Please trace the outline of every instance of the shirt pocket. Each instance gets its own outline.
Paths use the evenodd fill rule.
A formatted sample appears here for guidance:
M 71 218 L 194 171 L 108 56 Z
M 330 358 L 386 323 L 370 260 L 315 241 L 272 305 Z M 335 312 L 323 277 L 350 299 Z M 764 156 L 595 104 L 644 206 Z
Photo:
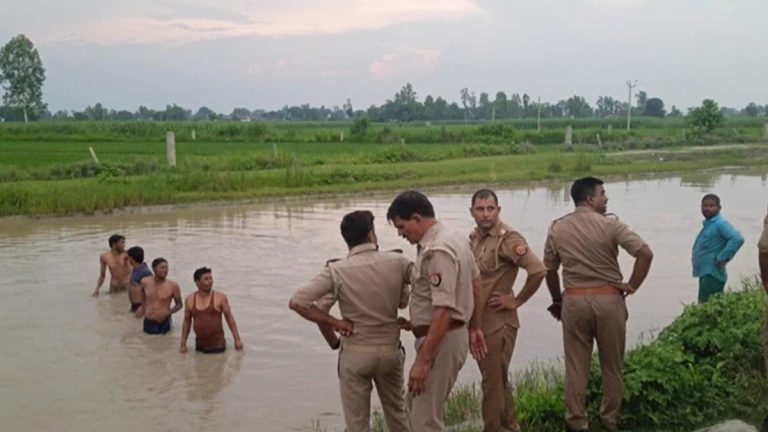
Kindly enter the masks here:
M 477 265 L 480 271 L 484 273 L 494 272 L 500 268 L 502 262 L 499 258 L 499 249 L 503 238 L 497 239 L 492 242 L 488 242 L 488 244 L 481 247 L 481 251 L 477 260 Z

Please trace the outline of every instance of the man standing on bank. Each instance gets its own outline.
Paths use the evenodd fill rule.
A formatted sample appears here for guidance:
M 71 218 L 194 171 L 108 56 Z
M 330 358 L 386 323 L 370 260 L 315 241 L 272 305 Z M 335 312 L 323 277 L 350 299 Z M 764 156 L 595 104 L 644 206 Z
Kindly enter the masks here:
M 698 303 L 704 303 L 713 295 L 723 292 L 727 279 L 726 264 L 733 258 L 744 242 L 743 236 L 728 222 L 720 214 L 721 207 L 719 196 L 712 194 L 707 194 L 701 199 L 701 213 L 705 218 L 702 229 L 698 235 L 693 246 L 692 254 L 693 276 L 699 278 Z
M 417 246 L 417 258 L 413 269 L 410 317 L 417 355 L 409 373 L 408 382 L 411 426 L 414 432 L 444 431 L 443 412 L 444 405 L 470 350 L 476 358 L 482 358 L 487 351 L 480 324 L 482 315 L 482 302 L 474 300 L 480 295 L 479 273 L 467 238 L 448 230 L 435 218 L 434 208 L 426 196 L 416 191 L 408 191 L 400 194 L 392 203 L 387 212 L 387 219 L 398 229 L 398 234 Z
M 576 207 L 575 211 L 553 222 L 550 227 L 545 246 L 544 263 L 548 269 L 546 280 L 554 303 L 549 309 L 555 318 L 562 320 L 565 368 L 566 431 L 587 431 L 589 427 L 585 404 L 585 397 L 591 366 L 593 342 L 597 342 L 604 392 L 599 414 L 604 427 L 612 431 L 618 430 L 618 421 L 623 395 L 623 364 L 628 313 L 626 308 L 625 297 L 637 291 L 647 275 L 653 258 L 653 253 L 646 243 L 615 216 L 606 214 L 608 198 L 601 180 L 593 177 L 585 177 L 575 181 L 571 188 L 571 195 Z M 625 284 L 617 259 L 619 245 L 636 259 L 630 280 Z M 561 295 L 558 270 L 562 263 L 563 268 L 564 300 Z
M 235 350 L 243 350 L 243 344 L 226 295 L 220 292 L 214 292 L 212 272 L 210 268 L 203 267 L 196 270 L 192 275 L 198 291 L 188 296 L 185 301 L 185 314 L 182 329 L 180 352 L 187 353 L 187 340 L 190 330 L 194 325 L 196 351 L 207 354 L 216 353 L 223 353 L 226 349 L 226 342 L 222 322 L 222 316 L 225 318 L 233 337 Z
M 153 277 L 146 277 L 141 280 L 142 295 L 143 293 L 142 303 L 145 310 L 143 329 L 145 333 L 156 335 L 168 333 L 171 329 L 172 320 L 171 316 L 182 308 L 182 300 L 180 288 L 177 282 L 167 279 L 169 268 L 167 260 L 163 258 L 156 258 L 152 263 Z M 174 301 L 175 305 L 171 309 L 171 301 Z
M 543 263 L 530 249 L 524 237 L 500 220 L 500 208 L 495 192 L 488 189 L 480 189 L 472 197 L 470 212 L 477 226 L 470 236 L 472 249 L 480 271 L 482 289 L 480 299 L 485 305 L 481 323 L 488 349 L 487 356 L 478 362 L 482 377 L 482 409 L 485 432 L 506 431 L 520 432 L 520 428 L 517 420 L 512 388 L 508 379 L 508 371 L 520 325 L 517 310 L 537 291 L 545 277 L 547 270 Z M 527 277 L 524 287 L 516 297 L 512 289 L 520 267 L 526 269 Z
M 106 277 L 106 270 L 108 267 L 110 274 L 109 293 L 115 293 L 129 289 L 131 269 L 125 249 L 125 237 L 118 234 L 113 234 L 108 240 L 110 250 L 101 254 L 99 259 L 100 267 L 100 271 L 96 287 L 92 295 L 97 298 Z
M 400 329 L 398 325 L 398 310 L 407 307 L 412 263 L 399 252 L 379 252 L 374 227 L 374 215 L 369 211 L 355 211 L 344 216 L 339 227 L 350 252 L 345 259 L 329 261 L 323 271 L 307 285 L 297 290 L 289 302 L 289 307 L 308 320 L 320 324 L 322 328 L 332 328 L 342 335 L 338 366 L 340 390 L 347 432 L 368 432 L 370 428 L 370 393 L 375 382 L 387 426 L 390 431 L 410 431 L 404 395 L 403 376 L 405 353 L 400 343 Z M 337 300 L 343 319 L 336 319 L 326 312 Z M 325 336 L 332 348 L 337 347 L 336 342 Z

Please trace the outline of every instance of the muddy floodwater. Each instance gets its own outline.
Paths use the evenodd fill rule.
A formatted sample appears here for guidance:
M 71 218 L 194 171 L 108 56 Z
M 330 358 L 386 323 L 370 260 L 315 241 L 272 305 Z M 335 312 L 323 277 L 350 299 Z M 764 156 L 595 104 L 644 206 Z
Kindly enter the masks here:
M 286 308 L 291 292 L 322 269 L 327 259 L 345 256 L 346 249 L 337 229 L 341 216 L 354 209 L 371 209 L 375 214 L 382 249 L 402 248 L 410 258 L 416 253 L 385 221 L 385 213 L 393 193 L 325 200 L 229 206 L 205 206 L 158 212 L 117 213 L 105 216 L 0 221 L 0 278 L 3 295 L 0 304 L 0 431 L 42 431 L 266 431 L 309 430 L 316 420 L 329 431 L 344 430 L 336 378 L 336 354 L 327 348 L 316 328 Z M 765 214 L 768 188 L 764 175 L 720 173 L 608 182 L 609 211 L 616 213 L 649 243 L 655 254 L 654 265 L 641 291 L 630 299 L 629 341 L 631 346 L 664 326 L 696 299 L 697 284 L 690 274 L 690 248 L 701 226 L 699 199 L 707 191 L 721 195 L 724 216 L 742 232 L 747 242 L 728 267 L 731 285 L 757 272 L 757 242 Z M 106 249 L 108 235 L 117 232 L 127 236 L 127 244 L 144 246 L 148 261 L 161 255 L 170 261 L 170 277 L 181 284 L 183 296 L 193 292 L 192 270 L 203 265 L 213 268 L 215 287 L 228 295 L 245 344 L 244 352 L 228 351 L 222 355 L 179 354 L 178 350 L 182 313 L 174 315 L 174 327 L 169 335 L 152 337 L 142 334 L 140 321 L 128 314 L 129 303 L 125 295 L 90 297 L 98 275 L 98 254 Z M 567 183 L 555 182 L 518 187 L 497 187 L 504 220 L 527 236 L 532 249 L 541 255 L 549 222 L 572 210 Z M 557 361 L 563 351 L 558 324 L 544 311 L 550 301 L 545 286 L 520 310 L 522 324 L 512 366 L 518 370 L 533 360 Z M 440 220 L 457 231 L 468 233 L 474 225 L 468 213 L 470 188 L 445 188 L 428 191 Z M 480 377 L 475 363 L 469 359 L 461 373 L 459 382 L 472 383 Z M 414 358 L 411 335 L 403 335 L 408 367 Z M 632 262 L 623 252 L 621 260 L 627 278 Z

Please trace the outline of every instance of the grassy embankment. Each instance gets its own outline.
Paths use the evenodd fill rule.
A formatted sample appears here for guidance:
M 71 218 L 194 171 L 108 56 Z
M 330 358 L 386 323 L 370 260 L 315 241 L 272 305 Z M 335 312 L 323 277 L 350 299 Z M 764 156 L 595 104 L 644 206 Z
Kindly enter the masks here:
M 768 413 L 768 381 L 765 377 L 762 338 L 763 315 L 765 295 L 757 279 L 742 281 L 742 291 L 726 293 L 705 304 L 687 306 L 681 316 L 660 332 L 656 339 L 628 351 L 625 360 L 625 389 L 621 420 L 622 430 L 629 432 L 687 432 L 728 419 L 739 418 L 758 425 Z M 561 363 L 534 364 L 512 377 L 515 388 L 518 416 L 524 431 L 558 432 L 563 430 L 564 395 L 564 375 Z M 455 389 L 446 406 L 445 422 L 455 431 L 476 432 L 482 431 L 479 390 L 475 385 Z M 602 395 L 598 359 L 595 355 L 587 396 L 588 409 L 593 427 L 599 425 L 597 414 Z M 373 423 L 375 431 L 385 431 L 382 416 L 376 412 Z
M 649 127 L 628 132 L 590 119 L 574 122 L 574 147 L 564 148 L 563 120 L 550 120 L 540 132 L 530 128 L 530 121 L 503 123 L 404 126 L 373 125 L 366 134 L 350 142 L 348 125 L 184 122 L 176 123 L 140 122 L 112 122 L 0 124 L 0 216 L 87 213 L 124 207 L 212 200 L 231 200 L 301 194 L 327 194 L 420 187 L 444 184 L 510 182 L 566 178 L 588 173 L 607 176 L 631 175 L 635 173 L 697 170 L 722 166 L 760 165 L 768 161 L 768 151 L 758 147 L 714 149 L 696 154 L 677 151 L 693 145 L 761 142 L 759 121 L 741 122 L 707 135 L 692 133 L 679 121 L 637 120 Z M 164 131 L 172 129 L 177 132 L 177 169 L 165 167 Z M 620 157 L 622 149 L 664 149 L 674 151 L 660 158 L 652 153 Z M 99 165 L 90 160 L 88 147 L 94 148 L 100 160 Z M 343 131 L 347 136 L 345 142 L 338 142 Z M 596 146 L 598 133 L 603 147 Z M 197 140 L 190 140 L 194 128 Z

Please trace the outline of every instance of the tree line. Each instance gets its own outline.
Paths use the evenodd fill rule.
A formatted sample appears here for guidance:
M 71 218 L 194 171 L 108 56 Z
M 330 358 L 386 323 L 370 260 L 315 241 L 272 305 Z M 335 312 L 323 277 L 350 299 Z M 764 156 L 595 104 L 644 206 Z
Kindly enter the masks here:
M 605 118 L 626 116 L 629 108 L 632 115 L 656 117 L 682 117 L 684 113 L 672 104 L 668 111 L 661 97 L 651 97 L 644 91 L 636 92 L 634 105 L 630 108 L 628 103 L 610 96 L 599 96 L 593 107 L 583 96 L 576 95 L 554 102 L 542 102 L 526 93 L 508 93 L 499 90 L 493 95 L 464 88 L 459 91 L 459 101 L 449 102 L 445 97 L 428 95 L 422 101 L 410 83 L 405 84 L 397 93 L 380 105 L 372 105 L 366 109 L 355 109 L 350 98 L 340 106 L 312 106 L 308 104 L 283 107 L 277 110 L 251 109 L 239 106 L 228 113 L 216 112 L 205 105 L 194 111 L 175 104 L 167 105 L 163 110 L 141 106 L 135 111 L 110 109 L 99 103 L 77 110 L 61 110 L 51 113 L 43 101 L 42 86 L 45 79 L 45 70 L 39 55 L 31 41 L 22 34 L 13 38 L 0 49 L 0 84 L 3 89 L 3 104 L 0 108 L 0 120 L 7 121 L 50 120 L 151 120 L 162 121 L 217 120 L 334 121 L 354 120 L 364 118 L 374 122 L 449 121 L 477 121 L 531 118 Z M 740 109 L 719 107 L 721 115 L 768 116 L 768 104 L 760 105 L 753 102 Z M 687 114 L 691 115 L 697 107 L 687 108 Z

